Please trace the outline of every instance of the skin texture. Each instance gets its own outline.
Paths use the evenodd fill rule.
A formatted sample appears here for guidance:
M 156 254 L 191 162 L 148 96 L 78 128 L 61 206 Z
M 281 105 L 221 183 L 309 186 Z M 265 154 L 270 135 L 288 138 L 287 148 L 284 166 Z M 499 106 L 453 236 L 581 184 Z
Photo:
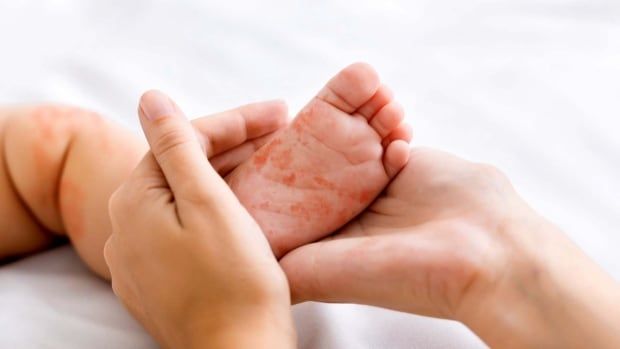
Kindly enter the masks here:
M 293 302 L 314 301 L 356 303 L 372 305 L 419 314 L 458 320 L 466 324 L 492 347 L 589 347 L 612 348 L 620 346 L 620 326 L 616 318 L 620 311 L 620 289 L 617 283 L 586 256 L 555 227 L 537 214 L 516 194 L 507 178 L 491 166 L 472 163 L 442 152 L 428 149 L 413 149 L 408 163 L 383 193 L 369 208 L 334 235 L 321 241 L 303 246 L 287 254 L 280 262 L 289 279 Z
M 295 342 L 287 281 L 261 229 L 210 164 L 192 127 L 175 104 L 159 91 L 149 91 L 141 98 L 140 119 L 151 149 L 129 178 L 113 195 L 110 205 L 113 233 L 105 247 L 105 257 L 111 271 L 113 289 L 126 306 L 166 348 L 294 348 Z
M 98 275 L 109 279 L 109 273 L 103 257 L 103 247 L 111 232 L 107 206 L 110 195 L 131 172 L 148 148 L 146 142 L 133 134 L 89 111 L 69 106 L 42 105 L 6 107 L 0 109 L 0 189 L 0 217 L 11 217 L 0 221 L 0 261 L 15 258 L 48 248 L 58 238 L 68 237 L 85 263 Z M 269 141 L 273 133 L 285 124 L 287 116 L 286 106 L 279 100 L 248 105 L 212 116 L 197 119 L 192 122 L 204 142 L 207 155 L 221 175 L 225 175 L 254 153 L 256 149 Z
M 403 120 L 403 109 L 394 101 L 391 92 L 380 82 L 376 72 L 368 64 L 356 63 L 345 68 L 330 80 L 326 85 L 299 113 L 289 126 L 280 132 L 275 138 L 229 175 L 226 180 L 239 199 L 261 226 L 275 253 L 278 258 L 294 248 L 329 235 L 343 225 L 369 205 L 407 161 L 411 132 Z

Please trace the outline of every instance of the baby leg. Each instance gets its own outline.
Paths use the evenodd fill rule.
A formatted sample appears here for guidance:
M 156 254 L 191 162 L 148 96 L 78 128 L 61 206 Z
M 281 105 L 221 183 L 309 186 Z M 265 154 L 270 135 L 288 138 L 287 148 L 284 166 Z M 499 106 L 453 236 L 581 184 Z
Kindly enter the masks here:
M 47 233 L 45 228 L 39 224 L 32 213 L 23 202 L 18 194 L 13 181 L 8 172 L 6 156 L 6 151 L 4 139 L 6 134 L 6 125 L 8 120 L 14 116 L 16 109 L 0 109 L 0 263 L 12 257 L 17 257 L 38 251 L 47 247 L 52 243 L 53 237 Z
M 110 195 L 135 166 L 147 149 L 144 141 L 131 133 L 91 112 L 74 107 L 43 105 L 44 106 L 11 108 L 4 112 L 3 133 L 4 167 L 0 178 L 5 178 L 1 184 L 3 195 L 8 196 L 2 213 L 0 235 L 3 248 L 1 256 L 8 257 L 36 251 L 47 246 L 54 236 L 67 235 L 82 258 L 94 272 L 102 276 L 107 276 L 108 272 L 102 257 L 102 247 L 110 233 L 110 225 L 107 213 L 107 202 Z M 14 220 L 12 212 L 18 212 L 20 218 Z

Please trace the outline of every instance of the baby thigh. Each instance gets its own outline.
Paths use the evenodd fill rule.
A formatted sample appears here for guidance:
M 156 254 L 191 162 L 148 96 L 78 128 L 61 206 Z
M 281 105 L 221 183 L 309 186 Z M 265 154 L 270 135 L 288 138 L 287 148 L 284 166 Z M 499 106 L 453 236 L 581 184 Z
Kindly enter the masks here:
M 25 109 L 20 116 L 9 120 L 6 130 L 6 161 L 9 172 L 22 201 L 40 225 L 51 234 L 68 236 L 81 258 L 98 275 L 108 278 L 109 273 L 103 257 L 103 247 L 111 231 L 107 208 L 108 200 L 112 193 L 131 172 L 147 149 L 146 143 L 133 134 L 89 111 L 72 107 L 45 105 Z
M 75 137 L 66 156 L 64 171 L 59 181 L 59 208 L 65 230 L 77 252 L 85 263 L 96 273 L 109 280 L 109 272 L 103 256 L 104 245 L 111 233 L 111 225 L 108 213 L 108 202 L 111 195 L 130 174 L 147 151 L 146 142 L 140 138 L 116 125 L 99 119 L 80 128 Z
M 51 245 L 53 238 L 39 223 L 24 203 L 16 189 L 15 184 L 9 172 L 7 161 L 5 154 L 7 150 L 5 145 L 7 122 L 15 113 L 15 109 L 4 107 L 0 109 L 0 263 L 5 261 L 39 251 Z

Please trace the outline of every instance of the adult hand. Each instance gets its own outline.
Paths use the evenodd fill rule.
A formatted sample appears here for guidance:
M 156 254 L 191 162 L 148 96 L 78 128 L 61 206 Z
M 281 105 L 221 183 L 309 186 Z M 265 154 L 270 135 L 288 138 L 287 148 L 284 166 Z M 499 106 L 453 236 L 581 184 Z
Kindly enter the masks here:
M 197 135 L 213 168 L 223 177 L 253 155 L 255 151 L 274 137 L 277 132 L 287 124 L 288 114 L 285 102 L 275 100 L 254 103 L 245 105 L 219 113 L 202 117 L 192 120 L 192 124 L 197 131 Z
M 601 270 L 551 224 L 531 210 L 516 193 L 507 179 L 492 167 L 469 162 L 441 152 L 425 149 L 412 150 L 408 164 L 373 205 L 331 238 L 295 249 L 279 261 L 288 277 L 294 302 L 306 301 L 347 302 L 374 305 L 413 313 L 459 320 L 467 325 L 492 347 L 620 347 L 620 295 L 618 284 Z
M 140 120 L 151 149 L 129 178 L 114 194 L 110 201 L 110 213 L 114 233 L 106 244 L 104 254 L 111 272 L 113 290 L 129 310 L 164 346 L 185 348 L 200 347 L 294 347 L 294 332 L 290 311 L 290 300 L 287 282 L 261 230 L 208 161 L 199 138 L 176 104 L 160 92 L 152 91 L 143 95 L 140 104 Z

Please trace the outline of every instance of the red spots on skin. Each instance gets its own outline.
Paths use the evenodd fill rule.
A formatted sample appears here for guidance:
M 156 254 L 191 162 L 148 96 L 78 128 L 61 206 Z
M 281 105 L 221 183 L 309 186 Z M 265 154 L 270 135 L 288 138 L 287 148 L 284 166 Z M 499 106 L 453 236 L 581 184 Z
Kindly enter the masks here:
M 304 198 L 304 201 L 296 202 L 289 205 L 289 210 L 292 215 L 307 221 L 318 221 L 322 224 L 332 225 L 333 221 L 333 208 L 331 202 L 319 193 L 318 195 L 309 195 Z
M 263 167 L 266 163 L 270 154 L 266 151 L 259 151 L 257 152 L 256 152 L 253 158 L 253 164 L 259 169 Z
M 336 190 L 338 189 L 334 183 L 319 175 L 317 175 L 313 177 L 314 182 L 322 189 L 332 190 Z
M 252 161 L 254 165 L 255 165 L 257 169 L 261 169 L 267 162 L 272 155 L 273 150 L 279 146 L 283 141 L 279 138 L 275 138 L 270 142 L 257 151 L 253 157 Z
M 349 199 L 349 201 L 362 204 L 368 204 L 372 200 L 374 196 L 372 191 L 366 191 L 368 190 L 364 191 L 342 192 L 340 193 L 341 197 L 345 197 Z
M 364 190 L 360 192 L 358 196 L 358 201 L 363 204 L 365 204 L 370 203 L 370 202 L 374 197 L 374 192 L 369 190 Z
M 309 207 L 309 202 L 297 202 L 290 204 L 289 208 L 292 215 L 302 219 L 306 221 L 310 221 L 313 213 Z
M 261 202 L 257 207 L 259 209 L 266 210 L 270 208 L 269 202 L 263 201 L 265 202 Z
M 291 126 L 294 132 L 299 135 L 306 133 L 306 129 L 311 123 L 314 115 L 314 110 L 316 106 L 316 103 L 311 103 L 303 109 L 292 122 Z
M 73 240 L 78 239 L 84 235 L 85 231 L 85 224 L 83 212 L 83 208 L 85 201 L 85 197 L 83 189 L 79 187 L 76 183 L 68 179 L 63 179 L 60 184 L 60 210 L 66 232 Z
M 282 183 L 291 187 L 294 183 L 295 185 L 296 177 L 295 173 L 292 173 L 288 175 L 283 177 Z
M 290 208 L 291 212 L 295 213 L 299 213 L 303 211 L 305 211 L 305 207 L 300 203 L 294 203 L 290 205 Z
M 279 169 L 286 169 L 290 168 L 293 159 L 292 154 L 292 150 L 290 149 L 285 149 L 281 151 L 276 151 L 276 152 L 272 154 L 271 159 L 274 167 L 278 168 Z
M 318 196 L 316 202 L 317 200 L 317 206 L 316 213 L 321 217 L 329 217 L 331 214 L 331 205 L 329 201 L 324 197 L 322 196 Z

